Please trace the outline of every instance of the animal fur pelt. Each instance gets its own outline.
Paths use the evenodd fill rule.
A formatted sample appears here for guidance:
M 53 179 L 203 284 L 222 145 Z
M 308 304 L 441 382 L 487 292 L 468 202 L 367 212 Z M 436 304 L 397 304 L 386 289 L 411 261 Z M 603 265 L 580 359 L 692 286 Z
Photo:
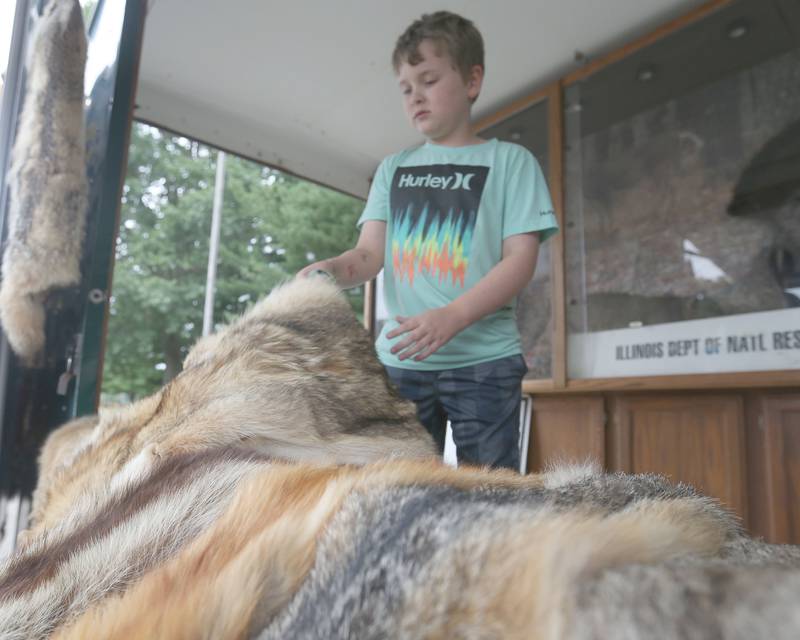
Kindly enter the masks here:
M 29 365 L 37 364 L 44 345 L 45 301 L 50 290 L 75 284 L 79 281 L 81 252 L 84 235 L 87 204 L 83 110 L 83 80 L 87 46 L 81 8 L 78 0 L 50 0 L 36 23 L 30 40 L 31 45 L 26 65 L 27 87 L 8 174 L 10 193 L 8 237 L 3 259 L 2 284 L 0 288 L 0 319 L 13 350 Z
M 796 592 L 798 550 L 761 544 L 744 537 L 732 515 L 692 489 L 654 476 L 607 475 L 591 468 L 569 468 L 538 475 L 443 466 L 435 457 L 432 440 L 414 418 L 414 406 L 400 399 L 389 385 L 366 334 L 335 287 L 323 278 L 310 278 L 279 288 L 234 324 L 199 342 L 188 355 L 183 372 L 154 397 L 61 427 L 45 444 L 34 508 L 35 522 L 18 553 L 0 570 L 0 638 L 327 638 L 599 638 L 672 637 L 744 637 L 720 618 L 721 612 L 746 618 L 750 638 L 788 637 L 800 627 L 787 603 Z M 761 585 L 774 578 L 768 617 L 758 610 L 758 593 L 747 593 L 746 584 Z M 702 597 L 698 606 L 683 589 L 687 580 Z M 678 612 L 663 605 L 664 592 Z

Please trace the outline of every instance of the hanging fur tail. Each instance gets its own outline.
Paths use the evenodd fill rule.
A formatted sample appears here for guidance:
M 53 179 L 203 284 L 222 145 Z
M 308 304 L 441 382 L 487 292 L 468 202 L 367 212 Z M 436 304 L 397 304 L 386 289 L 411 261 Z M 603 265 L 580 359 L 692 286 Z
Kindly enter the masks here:
M 0 319 L 13 350 L 27 365 L 35 365 L 40 360 L 45 340 L 46 296 L 52 289 L 77 284 L 80 278 L 80 264 L 87 206 L 84 123 L 84 73 L 87 45 L 81 8 L 78 0 L 50 0 L 31 34 L 27 66 L 27 87 L 8 174 L 10 193 L 8 236 L 2 266 L 2 285 L 0 289 Z

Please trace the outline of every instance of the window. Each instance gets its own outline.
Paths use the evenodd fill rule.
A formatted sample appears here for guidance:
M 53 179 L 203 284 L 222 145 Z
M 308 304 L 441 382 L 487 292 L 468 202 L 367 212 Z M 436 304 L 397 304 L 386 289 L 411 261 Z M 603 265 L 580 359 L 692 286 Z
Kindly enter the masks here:
M 529 370 L 525 379 L 548 379 L 552 377 L 552 342 L 553 336 L 552 311 L 551 240 L 541 245 L 534 277 L 518 298 L 516 308 L 517 322 L 521 337 L 523 355 Z M 548 115 L 548 100 L 542 100 L 497 125 L 481 131 L 481 136 L 485 138 L 496 138 L 521 145 L 528 149 L 538 161 L 545 176 L 549 176 Z
M 121 207 L 121 222 L 117 241 L 108 337 L 102 389 L 105 400 L 129 400 L 149 394 L 176 375 L 190 346 L 201 335 L 217 157 L 217 150 L 206 145 L 144 124 L 134 124 Z M 224 189 L 214 305 L 214 323 L 227 323 L 276 286 L 316 259 L 334 255 L 354 245 L 357 237 L 356 221 L 363 207 L 361 201 L 246 159 L 226 154 Z M 348 294 L 354 309 L 360 316 L 363 310 L 363 291 L 357 288 Z

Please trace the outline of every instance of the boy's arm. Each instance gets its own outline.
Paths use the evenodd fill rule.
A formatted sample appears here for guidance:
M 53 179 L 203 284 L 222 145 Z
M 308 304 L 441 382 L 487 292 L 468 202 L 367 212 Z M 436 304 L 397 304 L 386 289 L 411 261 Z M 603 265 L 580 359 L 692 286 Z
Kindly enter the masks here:
M 333 258 L 316 262 L 298 272 L 297 277 L 304 277 L 317 270 L 325 271 L 332 275 L 339 286 L 344 289 L 355 287 L 374 278 L 382 269 L 384 260 L 386 223 L 378 220 L 367 220 L 362 226 L 359 238 L 356 247 Z
M 392 353 L 400 353 L 399 359 L 404 360 L 412 356 L 421 361 L 433 353 L 456 335 L 480 319 L 505 305 L 522 291 L 533 275 L 538 257 L 539 241 L 538 233 L 532 232 L 510 236 L 503 241 L 503 257 L 474 287 L 444 307 L 431 310 L 410 318 L 398 317 L 399 326 L 386 335 L 390 339 L 403 334 L 408 334 L 392 348 Z

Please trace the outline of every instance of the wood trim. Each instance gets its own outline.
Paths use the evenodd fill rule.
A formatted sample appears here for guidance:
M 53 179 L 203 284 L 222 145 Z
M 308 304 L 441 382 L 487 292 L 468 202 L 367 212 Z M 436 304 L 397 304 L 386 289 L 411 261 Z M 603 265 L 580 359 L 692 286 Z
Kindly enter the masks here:
M 613 410 L 615 446 L 611 456 L 618 470 L 628 473 L 654 472 L 665 473 L 659 466 L 680 468 L 681 464 L 675 456 L 681 454 L 679 449 L 649 457 L 654 451 L 652 444 L 647 448 L 648 456 L 641 457 L 641 443 L 637 455 L 634 434 L 645 437 L 649 428 L 635 425 L 634 415 L 641 417 L 642 411 L 649 413 L 665 411 L 676 411 L 684 415 L 697 414 L 701 421 L 710 416 L 720 419 L 717 448 L 709 451 L 708 470 L 714 474 L 724 493 L 715 495 L 741 517 L 744 524 L 748 525 L 748 481 L 745 448 L 745 419 L 743 398 L 738 394 L 699 394 L 627 396 L 620 396 L 615 399 Z M 696 485 L 701 491 L 708 492 L 711 487 Z M 706 475 L 696 465 L 692 472 Z M 699 428 L 692 426 L 695 430 L 706 431 L 707 423 Z M 674 477 L 673 481 L 687 481 L 687 478 Z
M 548 181 L 559 226 L 563 230 L 563 121 L 561 83 L 556 81 L 537 91 L 515 101 L 493 114 L 478 121 L 472 128 L 476 133 L 495 125 L 532 106 L 548 100 Z M 559 233 L 551 242 L 554 246 L 551 255 L 551 283 L 553 299 L 552 308 L 552 324 L 554 328 L 551 378 L 530 380 L 523 381 L 523 392 L 529 393 L 553 389 L 554 383 L 563 388 L 566 382 L 566 365 L 565 354 L 566 336 L 565 327 L 564 286 L 563 233 Z M 563 334 L 559 336 L 559 326 Z
M 800 395 L 795 388 L 789 391 L 750 392 L 745 394 L 747 428 L 746 432 L 749 523 L 749 531 L 753 536 L 764 538 L 767 542 L 777 544 L 797 544 L 800 531 L 797 527 L 797 495 L 800 488 L 796 451 L 799 444 L 796 419 L 791 416 L 800 413 Z
M 524 379 L 522 383 L 522 389 L 523 393 L 534 394 L 543 394 L 552 393 L 556 391 L 555 381 L 551 379 Z
M 477 121 L 473 126 L 473 131 L 478 132 L 495 125 L 528 108 L 551 97 L 554 85 L 552 84 L 512 102 L 505 107 Z
M 597 453 L 598 461 L 603 469 L 607 468 L 608 460 L 608 452 L 606 446 L 606 434 L 607 416 L 604 402 L 600 399 L 592 397 L 587 397 L 582 400 L 582 405 L 587 411 L 590 416 L 590 420 L 589 445 L 591 450 Z
M 570 379 L 564 388 L 557 387 L 553 382 L 548 382 L 548 386 L 538 385 L 534 388 L 533 384 L 540 381 L 523 381 L 523 390 L 529 393 L 576 393 L 622 391 L 733 389 L 765 388 L 772 387 L 800 387 L 800 370 L 785 370 L 780 371 L 722 373 L 716 374 L 698 374 L 586 379 Z
M 550 190 L 554 208 L 561 232 L 551 239 L 551 302 L 553 334 L 552 339 L 551 374 L 557 388 L 565 388 L 567 383 L 567 351 L 566 318 L 565 240 L 564 179 L 563 165 L 564 161 L 563 96 L 561 84 L 557 83 L 551 86 L 548 98 L 548 138 Z
M 376 294 L 377 288 L 376 281 L 374 279 L 365 283 L 364 296 L 364 304 L 363 308 L 364 324 L 370 335 L 373 339 L 376 338 L 375 333 Z
M 783 411 L 798 410 L 798 401 L 796 396 L 769 396 L 762 399 L 764 441 L 766 493 L 768 508 L 768 519 L 769 539 L 778 542 L 791 542 L 791 531 L 787 512 L 783 507 L 790 498 L 787 494 L 786 483 L 787 464 L 785 451 L 783 422 L 781 418 Z
M 612 419 L 613 421 L 613 436 L 614 440 L 613 455 L 615 463 L 614 471 L 620 471 L 626 473 L 631 473 L 633 468 L 633 457 L 632 440 L 633 432 L 631 410 L 627 398 L 623 397 L 614 398 Z
M 750 525 L 750 510 L 748 500 L 749 487 L 748 480 L 748 466 L 746 447 L 747 443 L 746 428 L 745 400 L 743 396 L 739 396 L 736 398 L 738 406 L 738 427 L 733 437 L 733 442 L 729 441 L 732 446 L 738 447 L 738 459 L 736 463 L 739 465 L 740 472 L 738 480 L 740 494 L 739 514 L 745 527 L 749 529 Z M 734 479 L 735 468 L 729 468 L 728 472 L 730 480 Z
M 765 407 L 764 416 L 766 427 L 764 446 L 766 477 L 766 490 L 767 504 L 771 506 L 769 510 L 768 528 L 771 540 L 784 540 L 788 538 L 789 528 L 786 512 L 779 505 L 786 505 L 786 495 L 781 474 L 784 469 L 783 460 L 783 435 L 779 419 L 774 414 L 780 412 L 770 403 Z
M 648 34 L 601 57 L 587 64 L 583 67 L 567 75 L 562 79 L 564 87 L 584 79 L 591 75 L 672 33 L 704 18 L 714 12 L 730 4 L 733 0 L 711 0 L 703 5 L 657 28 Z
M 748 527 L 748 533 L 757 538 L 764 538 L 766 542 L 775 542 L 770 533 L 770 511 L 772 506 L 767 498 L 767 481 L 768 473 L 764 467 L 766 460 L 765 428 L 763 415 L 765 394 L 758 391 L 743 391 L 742 396 L 744 404 L 746 477 L 748 513 L 749 518 Z
M 612 395 L 605 398 L 607 422 L 606 439 L 607 463 L 607 470 L 611 472 L 622 472 L 630 467 L 631 453 L 631 446 L 629 420 L 627 423 L 621 419 L 620 396 Z
M 540 397 L 534 399 L 532 410 L 531 436 L 529 450 L 530 470 L 541 470 L 549 464 L 557 462 L 581 462 L 591 459 L 605 469 L 607 454 L 607 444 L 605 429 L 606 418 L 603 397 L 584 396 L 567 399 L 560 397 Z

